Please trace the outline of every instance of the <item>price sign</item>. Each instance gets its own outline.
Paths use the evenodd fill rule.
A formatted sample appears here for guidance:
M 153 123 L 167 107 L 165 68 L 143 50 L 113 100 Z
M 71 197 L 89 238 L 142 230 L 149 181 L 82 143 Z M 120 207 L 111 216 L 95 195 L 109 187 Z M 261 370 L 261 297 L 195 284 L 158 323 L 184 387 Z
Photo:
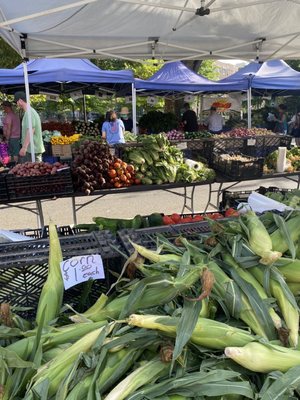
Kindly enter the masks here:
M 180 142 L 182 143 L 178 143 L 176 147 L 181 150 L 183 150 L 187 149 L 187 142 Z
M 84 282 L 90 279 L 105 279 L 105 274 L 103 264 L 101 256 L 96 254 L 97 255 L 86 255 L 73 257 L 69 259 L 65 260 L 60 263 L 61 271 L 64 283 L 65 290 L 82 282 Z
M 247 141 L 247 145 L 250 146 L 255 146 L 256 144 L 256 139 L 252 138 L 249 138 Z
M 115 148 L 111 147 L 110 147 L 109 151 L 110 149 L 110 154 L 113 156 L 115 156 Z

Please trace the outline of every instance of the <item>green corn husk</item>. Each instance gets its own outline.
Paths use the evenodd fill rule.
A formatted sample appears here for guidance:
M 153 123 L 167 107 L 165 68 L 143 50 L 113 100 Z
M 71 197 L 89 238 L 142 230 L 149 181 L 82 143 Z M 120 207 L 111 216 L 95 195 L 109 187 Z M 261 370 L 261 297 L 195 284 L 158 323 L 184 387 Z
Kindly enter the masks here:
M 247 270 L 240 267 L 240 266 L 234 259 L 231 255 L 224 250 L 224 252 L 222 252 L 222 257 L 224 261 L 232 267 L 233 267 L 240 277 L 253 286 L 253 287 L 257 292 L 257 293 L 262 300 L 267 300 L 268 296 L 263 287 L 251 273 Z M 276 329 L 280 329 L 282 325 L 280 316 L 276 313 L 272 307 L 269 307 L 269 313 L 272 320 Z
M 276 265 L 281 273 L 283 275 L 287 282 L 292 283 L 300 283 L 300 260 L 297 259 L 293 260 L 285 258 L 280 258 L 276 264 Z
M 131 348 L 126 348 L 118 351 L 114 353 L 108 353 L 108 357 L 103 370 L 100 374 L 96 381 L 97 386 L 99 389 L 99 393 L 101 394 L 105 392 L 111 388 L 131 367 L 135 361 L 140 355 L 142 351 L 137 349 Z M 88 392 L 93 380 L 93 374 L 88 375 L 75 386 L 71 391 L 65 400 L 84 400 L 87 398 Z
M 227 347 L 225 350 L 225 355 L 233 360 L 240 365 L 254 372 L 267 373 L 274 371 L 278 371 L 285 372 L 291 368 L 300 364 L 300 351 L 275 345 L 252 342 L 243 347 Z
M 68 348 L 73 344 L 70 343 L 64 343 L 66 344 L 50 349 L 43 353 L 43 362 L 46 363 L 58 356 L 60 355 Z
M 56 228 L 54 224 L 50 221 L 49 228 L 49 263 L 48 276 L 46 281 L 44 284 L 39 300 L 36 316 L 36 321 L 37 325 L 41 325 L 41 321 L 43 321 L 44 326 L 57 317 L 61 308 L 63 299 L 64 287 L 60 266 L 60 262 L 63 261 L 62 252 Z
M 202 346 L 212 349 L 222 349 L 235 343 L 235 346 L 242 346 L 256 339 L 251 334 L 246 331 L 228 325 L 220 322 L 204 318 L 199 318 L 190 339 L 190 342 Z M 156 315 L 140 315 L 132 314 L 128 320 L 128 325 L 135 326 L 142 328 L 158 330 L 165 333 L 170 336 L 174 337 L 176 334 L 179 321 L 179 318 L 166 316 L 167 317 Z
M 287 284 L 289 288 L 294 295 L 299 296 L 300 294 L 300 283 L 295 283 L 287 282 Z
M 37 373 L 33 378 L 34 384 L 30 390 L 34 391 L 35 387 L 42 383 L 43 381 L 48 380 L 49 382 L 49 389 L 48 396 L 50 397 L 56 393 L 61 382 L 64 378 L 71 370 L 74 363 L 80 355 L 82 353 L 88 352 L 97 340 L 100 334 L 106 327 L 101 327 L 87 334 L 77 341 L 71 346 L 67 349 L 61 354 L 56 357 L 47 364 L 39 369 Z
M 247 298 L 244 294 L 240 293 L 233 280 L 229 278 L 223 270 L 214 262 L 209 262 L 208 267 L 213 273 L 215 277 L 215 282 L 212 289 L 212 292 L 225 302 L 229 309 L 230 314 L 234 317 L 243 321 L 258 335 L 268 339 L 268 336 L 264 328 L 258 319 Z
M 245 213 L 246 225 L 248 229 L 248 240 L 250 247 L 254 253 L 261 257 L 260 263 L 267 265 L 274 263 L 282 254 L 278 248 L 278 247 L 273 244 L 270 236 L 267 230 L 257 215 L 253 211 L 249 211 Z
M 173 278 L 172 276 L 163 274 L 152 277 L 142 279 L 139 283 L 139 287 L 134 288 L 130 295 L 126 295 L 115 299 L 105 305 L 104 307 L 101 305 L 98 311 L 94 309 L 92 313 L 88 311 L 83 315 L 95 322 L 111 318 L 113 319 L 126 317 L 130 313 L 135 312 L 135 310 L 144 309 L 168 303 L 181 293 L 183 293 L 191 287 L 200 279 L 201 273 L 205 265 L 201 266 L 195 266 L 187 272 L 186 272 L 184 276 L 179 278 Z
M 298 215 L 294 217 L 285 222 L 286 229 L 289 233 L 291 240 L 295 243 L 300 237 L 300 215 Z M 273 248 L 282 253 L 282 254 L 289 250 L 289 246 L 285 239 L 282 235 L 279 229 L 275 231 L 270 235 L 272 243 Z
M 288 299 L 282 289 L 279 283 L 270 277 L 269 282 L 270 290 L 273 297 L 276 298 L 279 307 L 282 314 L 287 327 L 289 330 L 289 342 L 291 346 L 296 347 L 298 343 L 299 317 L 299 313 L 297 309 Z M 250 271 L 263 286 L 264 283 L 264 270 L 260 267 L 250 267 Z
M 143 386 L 148 383 L 157 381 L 156 380 L 160 377 L 167 375 L 170 368 L 169 364 L 163 362 L 156 358 L 150 361 L 146 362 L 141 366 L 135 370 L 130 374 L 123 380 L 110 392 L 109 392 L 105 398 L 105 400 L 122 400 L 127 397 L 137 389 Z
M 138 253 L 139 254 L 146 259 L 154 263 L 161 263 L 173 261 L 180 262 L 181 260 L 181 256 L 176 255 L 171 253 L 172 254 L 162 254 L 162 255 L 156 252 L 149 250 L 144 247 L 134 243 L 131 243 L 135 249 Z

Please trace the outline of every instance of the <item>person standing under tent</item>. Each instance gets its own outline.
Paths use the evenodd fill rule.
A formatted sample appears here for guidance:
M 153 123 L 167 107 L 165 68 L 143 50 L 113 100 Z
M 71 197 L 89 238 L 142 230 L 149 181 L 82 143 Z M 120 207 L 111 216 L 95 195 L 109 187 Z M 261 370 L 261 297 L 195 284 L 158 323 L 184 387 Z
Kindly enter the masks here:
M 196 113 L 192 110 L 191 111 L 189 103 L 185 103 L 184 106 L 184 110 L 185 110 L 182 117 L 182 121 L 184 126 L 184 131 L 187 132 L 197 132 L 198 130 L 198 124 L 197 117 Z
M 24 115 L 22 121 L 22 131 L 21 142 L 22 146 L 19 152 L 20 157 L 22 162 L 31 161 L 31 148 L 30 143 L 29 120 L 29 116 L 28 105 L 26 101 L 26 96 L 25 92 L 16 92 L 14 96 L 14 100 L 19 108 L 24 110 Z M 42 155 L 45 151 L 42 135 L 42 130 L 41 121 L 39 116 L 36 110 L 30 107 L 31 115 L 32 129 L 35 159 L 36 162 L 42 162 Z
M 125 143 L 124 135 L 125 129 L 124 125 L 122 120 L 117 118 L 117 115 L 115 111 L 108 111 L 106 114 L 106 119 L 102 126 L 102 138 L 106 140 L 109 145 L 117 144 L 121 143 Z
M 126 107 L 122 107 L 120 113 L 121 120 L 122 120 L 126 131 L 132 132 L 133 128 L 133 121 L 129 116 L 129 109 Z
M 13 111 L 12 104 L 8 101 L 3 101 L 2 106 L 5 112 L 5 116 L 3 122 L 3 134 L 8 144 L 8 151 L 12 161 L 18 162 L 18 158 L 20 149 L 20 119 L 18 115 Z
M 286 105 L 285 104 L 281 104 L 279 105 L 278 106 L 278 117 L 275 117 L 274 119 L 276 123 L 275 125 L 274 132 L 277 133 L 287 134 L 288 130 L 288 126 L 286 109 Z
M 300 109 L 298 109 L 296 113 L 288 124 L 290 125 L 291 133 L 292 136 L 295 137 L 297 147 L 300 143 Z
M 216 107 L 212 106 L 210 109 L 210 114 L 206 122 L 207 127 L 208 125 L 208 130 L 213 134 L 218 134 L 222 132 L 224 124 L 224 120 L 222 116 L 218 113 Z

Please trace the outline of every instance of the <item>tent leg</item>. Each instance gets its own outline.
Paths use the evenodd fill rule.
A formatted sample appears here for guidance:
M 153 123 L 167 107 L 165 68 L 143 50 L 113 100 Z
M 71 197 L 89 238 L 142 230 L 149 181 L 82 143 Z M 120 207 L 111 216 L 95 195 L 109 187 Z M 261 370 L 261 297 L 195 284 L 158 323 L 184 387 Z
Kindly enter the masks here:
M 252 117 L 251 113 L 252 109 L 252 104 L 251 106 L 252 98 L 251 87 L 250 87 L 247 92 L 247 107 L 248 123 L 248 129 L 250 129 L 252 125 Z
M 87 123 L 87 116 L 86 103 L 86 99 L 84 93 L 83 96 L 83 108 L 84 118 L 84 122 Z
M 133 128 L 133 133 L 136 134 L 137 134 L 137 125 L 136 108 L 136 90 L 133 82 L 132 85 L 132 110 Z
M 25 38 L 21 38 L 21 46 L 23 54 L 23 66 L 24 76 L 25 88 L 26 98 L 28 117 L 29 129 L 30 143 L 31 158 L 32 162 L 35 162 L 35 158 L 34 145 L 33 139 L 32 118 L 31 112 L 30 97 L 29 84 L 28 75 L 27 62 L 26 53 L 26 49 Z

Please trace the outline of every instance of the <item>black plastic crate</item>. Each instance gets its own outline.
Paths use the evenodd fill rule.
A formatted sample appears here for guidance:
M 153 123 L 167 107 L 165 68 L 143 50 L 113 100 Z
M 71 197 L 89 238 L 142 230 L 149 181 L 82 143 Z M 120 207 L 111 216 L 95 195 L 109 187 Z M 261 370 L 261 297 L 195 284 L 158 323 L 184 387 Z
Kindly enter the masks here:
M 23 316 L 31 318 L 34 317 L 42 287 L 47 277 L 48 269 L 49 245 L 49 239 L 36 239 L 30 241 L 0 244 L 0 283 L 1 287 L 0 296 L 0 302 L 8 302 L 12 305 L 22 307 L 31 307 L 32 311 L 22 313 Z M 92 287 L 90 292 L 85 300 L 85 309 L 98 299 L 101 293 L 106 292 L 110 287 L 114 278 L 109 271 L 122 267 L 122 260 L 119 253 L 116 249 L 120 249 L 120 246 L 115 237 L 107 231 L 89 233 L 87 234 L 64 236 L 60 238 L 63 256 L 64 260 L 75 256 L 93 254 L 100 254 L 102 258 L 106 277 L 102 280 L 96 280 L 92 282 Z M 64 302 L 71 304 L 77 309 L 80 304 L 85 288 L 91 284 L 86 282 L 77 285 L 69 289 L 64 292 Z
M 16 176 L 12 174 L 8 174 L 6 178 L 9 201 L 16 200 L 36 199 L 47 198 L 59 195 L 61 196 L 71 194 L 73 193 L 73 184 L 70 169 L 65 169 L 53 175 L 49 175 L 25 177 Z
M 247 156 L 243 154 L 238 154 L 247 159 L 247 161 L 233 160 L 227 160 L 222 158 L 223 154 L 215 153 L 213 163 L 215 171 L 216 170 L 226 177 L 237 180 L 244 179 L 252 179 L 262 177 L 263 173 L 264 158 L 259 158 Z
M 132 242 L 153 250 L 157 248 L 157 234 L 164 237 L 172 242 L 180 235 L 184 236 L 190 240 L 195 240 L 199 239 L 199 235 L 205 233 L 210 232 L 210 227 L 208 222 L 204 221 L 202 222 L 196 222 L 188 224 L 169 225 L 165 226 L 148 228 L 140 229 L 136 230 L 130 229 L 118 231 L 118 235 L 122 245 L 126 250 L 128 254 L 133 254 L 134 249 L 131 243 Z
M 0 202 L 4 202 L 8 201 L 8 194 L 6 182 L 6 173 L 0 173 Z
M 49 226 L 44 226 L 42 229 L 38 228 L 31 228 L 19 230 L 14 230 L 14 232 L 19 234 L 33 238 L 39 239 L 40 238 L 48 238 L 49 236 Z M 68 225 L 66 226 L 57 226 L 57 230 L 58 236 L 66 236 L 73 235 L 79 233 L 79 232 L 76 228 L 72 228 L 72 227 Z
M 265 157 L 274 151 L 278 149 L 278 147 L 285 147 L 290 148 L 291 146 L 292 136 L 284 135 L 269 135 L 265 136 L 257 136 L 252 139 L 256 140 L 254 145 L 247 145 L 245 150 L 245 154 L 250 156 Z

